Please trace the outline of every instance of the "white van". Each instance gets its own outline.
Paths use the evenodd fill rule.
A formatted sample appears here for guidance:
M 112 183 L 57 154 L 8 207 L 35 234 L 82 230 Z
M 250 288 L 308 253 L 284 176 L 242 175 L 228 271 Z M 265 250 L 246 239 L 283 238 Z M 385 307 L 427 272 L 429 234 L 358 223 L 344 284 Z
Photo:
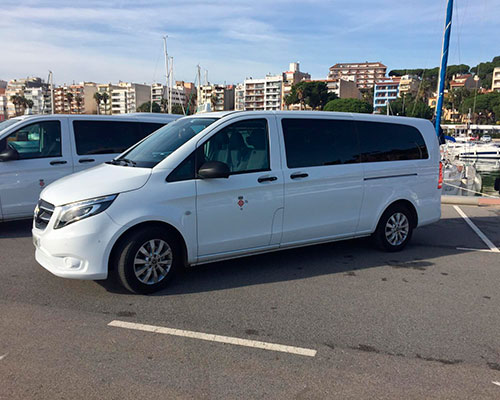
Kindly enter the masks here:
M 322 112 L 278 112 L 213 113 L 184 117 L 159 130 L 112 161 L 89 170 L 61 179 L 43 190 L 34 220 L 33 233 L 37 261 L 50 272 L 61 277 L 94 280 L 107 278 L 109 270 L 114 270 L 124 286 L 132 292 L 149 293 L 164 287 L 179 267 L 306 245 L 372 235 L 383 249 L 394 251 L 402 249 L 410 240 L 413 228 L 440 220 L 441 173 L 438 141 L 431 123 L 422 119 Z
M 64 176 L 99 164 L 111 159 L 159 128 L 181 116 L 165 114 L 138 113 L 113 116 L 81 115 L 51 115 L 23 116 L 10 119 L 0 123 L 0 221 L 31 217 L 42 189 L 50 183 Z

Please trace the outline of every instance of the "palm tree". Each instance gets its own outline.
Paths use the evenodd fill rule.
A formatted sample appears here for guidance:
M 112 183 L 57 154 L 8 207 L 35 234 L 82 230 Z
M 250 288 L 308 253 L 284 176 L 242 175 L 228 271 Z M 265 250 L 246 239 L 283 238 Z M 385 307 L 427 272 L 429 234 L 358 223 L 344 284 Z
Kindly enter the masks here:
M 100 104 L 102 100 L 102 96 L 101 93 L 97 92 L 95 92 L 93 97 L 97 105 L 97 114 L 100 114 Z
M 72 109 L 71 104 L 72 106 L 72 101 L 74 96 L 73 95 L 71 92 L 68 92 L 65 94 L 68 104 L 69 113 L 71 113 Z
M 19 114 L 19 108 L 21 104 L 21 98 L 23 97 L 16 94 L 10 97 L 10 101 L 14 104 L 15 115 L 18 116 Z
M 213 94 L 212 95 L 210 99 L 211 105 L 212 110 L 210 111 L 215 111 L 216 106 L 217 104 L 217 100 L 218 100 L 216 95 L 215 93 Z
M 160 104 L 161 108 L 163 113 L 167 113 L 168 109 L 168 102 L 166 98 L 162 98 Z
M 81 112 L 81 106 L 84 100 L 80 95 L 77 95 L 75 98 L 75 100 L 77 108 L 77 113 L 80 114 Z
M 34 106 L 34 104 L 33 100 L 29 99 L 27 99 L 23 97 L 24 101 L 23 99 L 24 107 L 30 109 Z
M 101 94 L 102 101 L 104 102 L 105 115 L 106 113 L 107 115 L 107 104 L 110 98 L 109 94 L 106 92 L 105 92 Z

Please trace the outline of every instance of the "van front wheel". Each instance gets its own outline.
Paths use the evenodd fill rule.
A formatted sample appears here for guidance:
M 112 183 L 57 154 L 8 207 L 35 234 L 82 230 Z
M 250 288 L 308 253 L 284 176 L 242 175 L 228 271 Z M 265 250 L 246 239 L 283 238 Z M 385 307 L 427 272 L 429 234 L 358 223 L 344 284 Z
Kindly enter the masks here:
M 178 241 L 170 234 L 160 228 L 150 228 L 131 233 L 121 244 L 117 252 L 117 270 L 119 279 L 121 283 L 125 288 L 134 293 L 151 293 L 164 288 L 173 277 L 177 269 L 180 262 L 180 254 Z
M 376 244 L 380 249 L 391 252 L 402 250 L 407 244 L 411 238 L 413 231 L 413 227 L 411 214 L 406 207 L 399 205 L 395 205 L 386 210 L 380 219 L 376 230 L 373 236 Z

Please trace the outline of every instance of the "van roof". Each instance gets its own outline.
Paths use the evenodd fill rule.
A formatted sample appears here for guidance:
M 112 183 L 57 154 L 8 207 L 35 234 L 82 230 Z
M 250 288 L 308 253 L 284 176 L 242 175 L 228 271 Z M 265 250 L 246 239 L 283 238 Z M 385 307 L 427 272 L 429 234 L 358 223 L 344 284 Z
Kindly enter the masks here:
M 153 113 L 130 113 L 128 114 L 105 115 L 87 114 L 41 114 L 23 115 L 11 118 L 12 119 L 21 121 L 33 119 L 38 118 L 36 119 L 53 118 L 55 117 L 60 118 L 67 118 L 90 119 L 112 120 L 117 119 L 125 119 L 129 118 L 133 119 L 144 120 L 171 121 L 182 117 L 182 115 L 175 114 Z

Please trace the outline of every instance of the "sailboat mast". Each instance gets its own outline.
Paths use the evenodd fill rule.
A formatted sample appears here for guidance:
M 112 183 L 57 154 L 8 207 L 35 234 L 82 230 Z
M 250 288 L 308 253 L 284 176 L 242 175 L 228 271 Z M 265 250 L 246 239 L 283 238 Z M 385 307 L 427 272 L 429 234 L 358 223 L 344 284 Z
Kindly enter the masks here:
M 169 98 L 169 59 L 167 49 L 167 37 L 169 36 L 163 36 L 164 46 L 165 63 L 166 83 L 166 93 L 164 97 L 167 99 L 168 104 L 168 108 L 170 107 Z
M 442 51 L 441 60 L 439 81 L 438 82 L 438 99 L 436 108 L 436 112 L 435 127 L 436 133 L 439 137 L 440 124 L 442 113 L 444 90 L 445 81 L 448 58 L 449 44 L 451 31 L 452 17 L 453 7 L 453 0 L 448 0 L 447 9 L 444 32 Z

